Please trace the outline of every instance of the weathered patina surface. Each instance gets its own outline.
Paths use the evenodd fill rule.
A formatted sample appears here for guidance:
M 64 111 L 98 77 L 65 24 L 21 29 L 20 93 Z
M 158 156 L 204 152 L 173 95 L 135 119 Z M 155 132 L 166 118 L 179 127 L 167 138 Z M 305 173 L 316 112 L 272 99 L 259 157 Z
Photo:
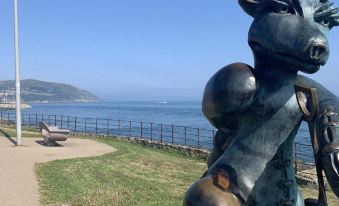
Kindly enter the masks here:
M 326 64 L 329 56 L 329 45 L 326 35 L 329 30 L 339 25 L 338 9 L 334 9 L 333 4 L 325 0 L 239 0 L 240 6 L 250 15 L 254 18 L 249 33 L 248 41 L 255 58 L 254 68 L 242 63 L 235 63 L 227 66 L 218 71 L 209 81 L 205 89 L 203 100 L 203 112 L 212 125 L 219 129 L 215 137 L 214 147 L 208 162 L 209 169 L 204 177 L 191 186 L 185 197 L 184 205 L 188 206 L 201 205 L 207 206 L 256 205 L 268 206 L 279 205 L 304 205 L 304 200 L 297 188 L 293 165 L 293 142 L 302 121 L 305 120 L 298 104 L 294 89 L 295 83 L 310 88 L 316 88 L 318 95 L 318 102 L 320 111 L 325 111 L 317 119 L 317 134 L 324 140 L 320 145 L 322 152 L 322 166 L 335 194 L 339 197 L 339 132 L 335 133 L 338 127 L 339 118 L 335 112 L 339 110 L 339 98 L 318 83 L 308 78 L 298 74 L 299 71 L 311 74 L 317 72 L 321 66 Z

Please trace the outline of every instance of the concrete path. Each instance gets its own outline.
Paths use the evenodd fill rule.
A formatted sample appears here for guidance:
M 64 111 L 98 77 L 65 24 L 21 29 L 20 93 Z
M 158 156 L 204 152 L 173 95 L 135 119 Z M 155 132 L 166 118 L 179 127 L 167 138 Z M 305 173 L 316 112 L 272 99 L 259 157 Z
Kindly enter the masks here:
M 98 156 L 115 151 L 114 148 L 102 143 L 95 141 L 82 139 L 70 138 L 65 142 L 61 142 L 62 147 L 46 147 L 39 144 L 36 142 L 42 140 L 42 138 L 23 138 L 22 142 L 24 146 L 19 147 L 15 147 L 11 141 L 5 137 L 0 137 L 0 205 L 9 206 L 35 206 L 39 205 L 39 195 L 37 179 L 34 170 L 36 163 L 41 163 L 59 159 L 63 159 L 81 157 Z

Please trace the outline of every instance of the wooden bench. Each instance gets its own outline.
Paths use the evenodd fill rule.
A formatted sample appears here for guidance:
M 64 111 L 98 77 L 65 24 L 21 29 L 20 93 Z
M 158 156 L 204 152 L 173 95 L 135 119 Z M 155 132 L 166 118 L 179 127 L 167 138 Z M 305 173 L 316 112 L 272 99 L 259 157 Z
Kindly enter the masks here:
M 48 123 L 42 122 L 39 123 L 39 128 L 44 139 L 44 145 L 49 146 L 54 146 L 56 145 L 56 141 L 66 141 L 70 132 L 69 130 L 59 129 L 59 128 L 55 126 L 50 126 L 46 124 Z

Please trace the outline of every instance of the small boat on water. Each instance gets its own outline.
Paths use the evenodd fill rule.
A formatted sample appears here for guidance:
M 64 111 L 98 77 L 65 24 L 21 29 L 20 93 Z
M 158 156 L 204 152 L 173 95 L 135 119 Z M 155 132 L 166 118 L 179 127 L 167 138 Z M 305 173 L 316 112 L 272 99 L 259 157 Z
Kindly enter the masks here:
M 159 104 L 167 104 L 169 102 L 165 101 L 159 101 L 155 103 Z

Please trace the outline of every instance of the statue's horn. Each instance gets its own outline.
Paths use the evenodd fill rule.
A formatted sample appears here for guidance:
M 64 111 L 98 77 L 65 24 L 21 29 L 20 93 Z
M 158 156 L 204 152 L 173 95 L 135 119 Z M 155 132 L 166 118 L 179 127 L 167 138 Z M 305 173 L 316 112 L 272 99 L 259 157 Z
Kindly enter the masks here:
M 251 16 L 254 17 L 257 11 L 259 4 L 260 0 L 238 0 L 238 2 L 239 4 L 246 13 Z

